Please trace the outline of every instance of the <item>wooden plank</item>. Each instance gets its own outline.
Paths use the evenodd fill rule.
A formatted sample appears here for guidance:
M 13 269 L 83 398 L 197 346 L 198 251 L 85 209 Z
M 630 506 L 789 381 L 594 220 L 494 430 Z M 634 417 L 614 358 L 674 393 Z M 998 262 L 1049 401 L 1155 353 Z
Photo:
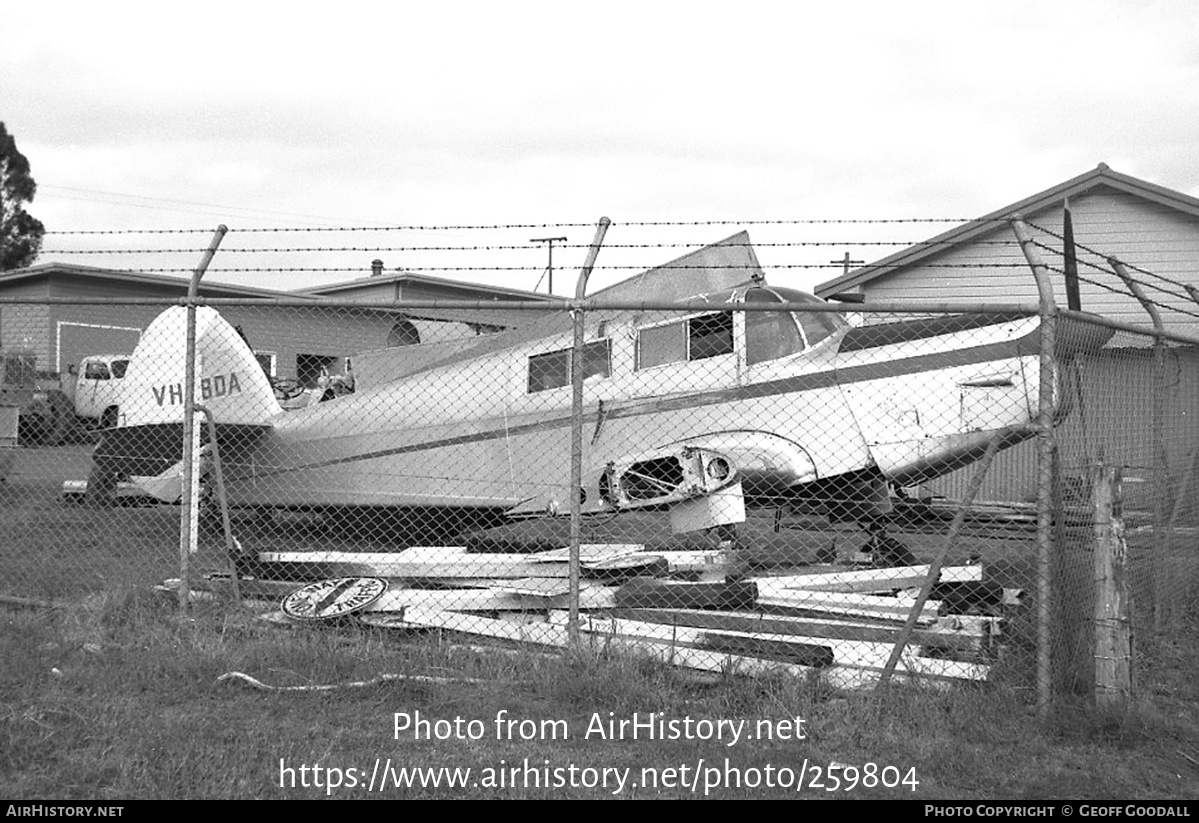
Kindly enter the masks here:
M 370 576 L 401 579 L 431 580 L 440 579 L 452 580 L 482 578 L 566 577 L 566 567 L 528 563 L 526 555 L 512 554 L 480 555 L 468 553 L 463 546 L 419 546 L 396 552 L 292 551 L 259 553 L 257 562 L 249 569 L 254 576 L 270 579 L 307 580 L 344 576 Z
M 364 610 L 370 612 L 402 612 L 408 609 L 439 609 L 461 611 L 510 611 L 543 610 L 547 608 L 547 598 L 522 596 L 511 593 L 485 589 L 428 589 L 392 588 Z
M 834 651 L 829 646 L 800 641 L 795 639 L 771 639 L 714 632 L 706 632 L 699 644 L 700 648 L 721 652 L 759 657 L 820 668 L 831 666 L 834 662 Z
M 568 577 L 567 564 L 549 563 L 531 563 L 519 554 L 464 554 L 453 557 L 410 560 L 403 553 L 385 554 L 386 559 L 378 559 L 378 552 L 363 552 L 362 558 L 355 558 L 352 552 L 265 552 L 259 555 L 259 570 L 281 576 L 290 571 L 303 576 L 334 577 L 381 577 L 407 579 L 502 578 L 535 577 Z M 277 554 L 307 554 L 306 560 L 274 559 Z M 337 559 L 328 559 L 335 554 Z
M 798 575 L 776 576 L 762 578 L 786 587 L 805 590 L 853 593 L 883 592 L 920 586 L 928 575 L 929 565 Z M 982 580 L 982 567 L 974 565 L 943 568 L 939 582 L 973 582 Z
M 620 587 L 616 594 L 616 605 L 645 608 L 664 608 L 727 609 L 752 608 L 757 601 L 758 588 L 754 583 L 747 581 L 702 583 L 698 582 L 664 581 L 645 578 L 637 578 Z
M 580 562 L 591 562 L 643 552 L 645 548 L 643 544 L 580 544 Z M 570 554 L 570 546 L 539 552 L 527 555 L 529 562 L 569 562 Z
M 400 612 L 410 609 L 464 611 L 539 611 L 551 608 L 567 608 L 569 593 L 547 598 L 543 595 L 532 595 L 496 589 L 428 589 L 392 588 L 363 611 L 378 612 Z M 580 609 L 609 608 L 614 601 L 614 591 L 603 587 L 585 587 L 580 590 Z
M 679 646 L 674 644 L 586 632 L 582 634 L 582 641 L 590 646 L 648 655 L 667 664 L 696 670 L 723 674 L 731 671 L 745 675 L 780 674 L 808 679 L 816 679 L 834 689 L 855 690 L 870 688 L 878 681 L 880 670 L 869 667 L 838 665 L 823 669 Z M 413 609 L 405 615 L 403 626 L 420 626 L 548 648 L 567 648 L 569 644 L 566 627 L 562 625 L 540 624 L 515 625 L 498 620 L 450 612 Z M 921 676 L 921 681 L 933 685 L 945 681 Z M 985 677 L 985 667 L 977 667 L 976 672 L 981 671 Z
M 517 565 L 566 565 L 569 559 L 569 548 L 561 548 L 539 553 L 474 553 L 461 546 L 421 546 L 394 552 L 298 551 L 262 552 L 257 556 L 261 563 L 310 563 L 339 565 L 388 567 L 394 564 L 424 564 L 436 566 L 447 564 Z M 608 562 L 630 557 L 641 557 L 648 565 L 656 558 L 663 559 L 671 572 L 692 572 L 726 566 L 728 555 L 722 551 L 687 551 L 643 552 L 641 544 L 586 544 L 581 547 L 580 563 L 585 567 L 601 567 Z M 548 573 L 534 576 L 556 576 Z
M 864 594 L 852 594 L 836 592 L 818 592 L 790 589 L 771 583 L 768 579 L 757 578 L 759 606 L 795 609 L 817 612 L 869 617 L 879 619 L 905 621 L 913 601 L 903 598 L 880 597 Z M 924 605 L 918 620 L 925 625 L 937 620 L 940 602 L 930 600 Z
M 509 581 L 493 583 L 489 588 L 494 591 L 539 598 L 554 598 L 568 595 L 570 591 L 570 579 L 558 578 L 522 578 Z
M 398 552 L 262 552 L 254 572 L 274 578 L 308 579 L 344 576 L 369 576 L 415 580 L 501 578 L 568 578 L 569 564 L 552 555 L 548 558 L 525 554 L 503 553 L 488 554 L 467 552 L 463 547 L 419 547 Z M 594 579 L 618 580 L 640 575 L 666 574 L 673 571 L 671 563 L 675 563 L 680 572 L 691 572 L 698 568 L 715 568 L 703 560 L 703 552 L 664 553 L 681 556 L 672 560 L 658 553 L 622 552 L 604 556 L 596 554 L 580 567 L 584 575 Z
M 717 572 L 723 572 L 729 565 L 731 557 L 729 551 L 719 550 L 708 550 L 704 551 L 654 551 L 652 554 L 665 560 L 671 574 L 679 574 Z
M 788 643 L 831 648 L 835 664 L 882 669 L 891 651 L 891 644 L 762 633 L 728 631 L 712 632 L 684 627 L 626 620 L 597 615 L 586 615 L 581 617 L 580 630 L 585 633 L 624 638 L 632 637 L 645 641 L 702 647 L 710 635 L 739 639 L 751 644 L 742 647 L 746 649 L 753 647 L 751 641 L 762 641 L 766 648 Z M 979 680 L 986 679 L 990 667 L 968 662 L 922 657 L 907 649 L 902 658 L 903 672 L 928 677 Z M 547 618 L 551 624 L 565 626 L 569 615 L 563 611 L 552 611 Z
M 592 632 L 583 632 L 585 641 L 593 645 L 647 654 L 666 663 L 703 671 L 722 673 L 731 670 L 752 674 L 782 672 L 798 676 L 811 676 L 816 670 L 802 666 L 657 643 L 640 638 L 612 637 Z M 516 625 L 497 620 L 448 612 L 435 612 L 423 610 L 413 610 L 405 614 L 405 621 L 410 624 L 552 648 L 565 648 L 570 646 L 566 626 L 547 623 Z
M 397 562 L 444 563 L 471 556 L 509 558 L 522 561 L 527 560 L 527 556 L 518 554 L 498 555 L 470 555 L 465 547 L 453 546 L 416 546 L 393 552 L 306 551 L 259 552 L 258 561 L 269 563 L 290 563 L 311 562 L 369 564 Z
M 899 626 L 875 621 L 854 621 L 782 616 L 756 612 L 705 611 L 701 610 L 618 608 L 611 613 L 614 617 L 653 623 L 659 623 L 720 631 L 739 631 L 887 643 L 894 642 Z M 965 625 L 955 618 L 944 617 L 925 628 L 916 630 L 913 641 L 917 644 L 977 653 L 986 649 L 997 631 L 998 618 L 979 618 Z

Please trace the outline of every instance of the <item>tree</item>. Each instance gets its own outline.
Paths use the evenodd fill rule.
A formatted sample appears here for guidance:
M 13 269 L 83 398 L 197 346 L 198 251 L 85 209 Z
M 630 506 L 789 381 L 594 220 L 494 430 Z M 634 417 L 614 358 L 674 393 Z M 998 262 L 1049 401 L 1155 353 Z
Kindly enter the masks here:
M 44 230 L 43 224 L 25 211 L 24 204 L 32 201 L 36 191 L 36 183 L 30 175 L 30 165 L 27 159 L 17 148 L 15 140 L 7 131 L 4 123 L 0 121 L 0 272 L 29 265 L 34 261 L 40 251 Z

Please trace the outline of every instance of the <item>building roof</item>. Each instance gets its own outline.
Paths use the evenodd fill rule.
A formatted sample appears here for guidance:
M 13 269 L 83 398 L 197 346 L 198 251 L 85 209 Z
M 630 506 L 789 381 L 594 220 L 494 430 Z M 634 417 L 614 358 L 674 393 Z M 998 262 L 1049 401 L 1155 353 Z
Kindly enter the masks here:
M 208 298 L 293 299 L 309 300 L 315 305 L 332 300 L 365 301 L 361 309 L 396 313 L 395 301 L 368 294 L 372 288 L 394 284 L 398 291 L 406 284 L 420 287 L 420 292 L 407 298 L 452 300 L 545 302 L 554 298 L 548 295 L 400 272 L 390 275 L 371 276 L 344 282 L 291 291 L 268 289 L 204 280 L 199 285 L 199 296 Z M 159 295 L 184 296 L 189 286 L 189 278 L 54 262 L 48 262 L 0 273 L 0 291 L 7 286 L 35 283 L 57 277 L 77 278 L 112 287 L 152 290 Z M 402 311 L 407 316 L 431 320 L 476 323 L 505 327 L 520 325 L 530 320 L 527 312 L 439 308 Z
M 552 296 L 528 291 L 453 280 L 409 272 L 401 271 L 368 276 L 338 283 L 321 285 L 298 290 L 296 294 L 328 297 L 347 292 L 389 284 L 423 286 L 438 290 L 471 292 L 478 295 L 478 299 L 532 301 L 545 301 L 556 299 Z
M 185 295 L 189 286 L 189 279 L 180 277 L 123 270 L 118 270 L 64 263 L 48 262 L 0 273 L 0 287 L 58 274 L 100 279 L 128 285 L 178 290 Z M 198 292 L 203 296 L 212 297 L 225 296 L 232 297 L 274 298 L 294 296 L 289 292 L 210 281 L 201 281 Z
M 1077 196 L 1100 187 L 1106 187 L 1154 202 L 1199 218 L 1199 199 L 1113 170 L 1106 163 L 1100 163 L 1095 169 L 938 235 L 925 242 L 901 251 L 817 285 L 814 290 L 818 296 L 824 297 L 862 287 L 871 281 L 893 273 L 899 268 L 914 265 L 951 247 L 964 244 L 994 229 L 997 222 L 1005 221 L 1017 214 L 1030 214 L 1045 208 L 1059 206 L 1064 199 Z

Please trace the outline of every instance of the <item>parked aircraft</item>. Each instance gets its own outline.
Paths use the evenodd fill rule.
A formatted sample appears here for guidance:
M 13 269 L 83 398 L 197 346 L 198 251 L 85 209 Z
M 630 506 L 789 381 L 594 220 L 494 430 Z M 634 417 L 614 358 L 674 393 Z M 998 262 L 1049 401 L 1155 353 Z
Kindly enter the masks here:
M 598 301 L 689 301 L 686 313 L 616 309 L 587 312 L 583 361 L 585 389 L 582 490 L 584 512 L 669 509 L 676 531 L 725 526 L 745 520 L 745 504 L 817 504 L 835 518 L 869 520 L 889 507 L 890 487 L 915 484 L 969 464 L 999 435 L 1009 445 L 1027 437 L 1039 410 L 1039 318 L 958 315 L 855 327 L 812 295 L 767 285 L 746 233 L 741 233 L 591 296 Z M 214 414 L 230 505 L 272 508 L 386 507 L 464 527 L 493 517 L 564 514 L 570 506 L 572 321 L 563 313 L 473 341 L 399 348 L 354 356 L 354 391 L 298 410 L 284 411 L 242 337 L 211 307 L 197 308 L 198 401 Z M 88 494 L 104 502 L 121 476 L 170 475 L 181 456 L 185 308 L 172 306 L 145 330 L 127 371 L 121 425 L 107 431 L 96 450 Z M 1076 349 L 1099 348 L 1108 334 L 1061 326 L 1058 333 Z M 810 306 L 818 310 L 731 311 L 728 305 Z

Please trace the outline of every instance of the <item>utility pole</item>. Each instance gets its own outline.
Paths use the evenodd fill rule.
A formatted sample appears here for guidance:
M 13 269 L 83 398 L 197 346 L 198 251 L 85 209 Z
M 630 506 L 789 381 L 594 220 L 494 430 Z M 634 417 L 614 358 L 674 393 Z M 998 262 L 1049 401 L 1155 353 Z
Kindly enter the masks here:
M 547 269 L 548 277 L 548 294 L 553 295 L 553 248 L 555 242 L 563 242 L 567 241 L 567 237 L 548 237 L 544 238 L 533 238 L 529 240 L 536 243 L 543 242 L 548 243 L 548 265 Z
M 843 267 L 843 276 L 847 276 L 850 270 L 851 264 L 860 264 L 866 262 L 862 260 L 851 260 L 850 252 L 845 252 L 844 259 L 828 261 L 831 263 L 841 263 Z

